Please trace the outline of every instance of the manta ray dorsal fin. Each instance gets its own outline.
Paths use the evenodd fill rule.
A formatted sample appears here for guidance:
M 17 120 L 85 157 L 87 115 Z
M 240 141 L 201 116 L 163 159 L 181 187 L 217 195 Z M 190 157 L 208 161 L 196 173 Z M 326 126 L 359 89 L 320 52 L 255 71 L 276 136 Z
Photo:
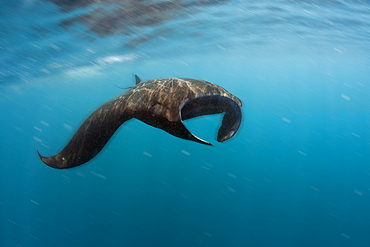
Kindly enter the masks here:
M 135 74 L 136 85 L 138 85 L 141 81 L 139 77 Z

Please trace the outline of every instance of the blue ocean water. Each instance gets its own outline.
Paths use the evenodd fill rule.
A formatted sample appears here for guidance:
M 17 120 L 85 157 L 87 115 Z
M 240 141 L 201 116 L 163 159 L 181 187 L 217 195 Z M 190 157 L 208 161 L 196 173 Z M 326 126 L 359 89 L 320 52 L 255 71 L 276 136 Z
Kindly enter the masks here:
M 223 246 L 370 246 L 370 96 L 370 2 L 365 0 L 333 0 L 221 1 L 213 0 L 191 1 L 48 0 L 2 0 L 0 12 L 0 233 L 0 246 Z M 121 94 L 135 83 L 134 73 L 144 80 L 172 77 L 192 78 L 210 81 L 223 87 L 242 100 L 243 123 L 237 134 L 225 143 L 217 143 L 216 135 L 222 116 L 204 116 L 187 121 L 186 126 L 199 137 L 213 143 L 213 147 L 179 139 L 134 119 L 123 124 L 100 154 L 86 164 L 76 168 L 64 170 L 52 169 L 41 162 L 36 151 L 48 156 L 58 153 L 68 142 L 84 119 L 100 105 Z

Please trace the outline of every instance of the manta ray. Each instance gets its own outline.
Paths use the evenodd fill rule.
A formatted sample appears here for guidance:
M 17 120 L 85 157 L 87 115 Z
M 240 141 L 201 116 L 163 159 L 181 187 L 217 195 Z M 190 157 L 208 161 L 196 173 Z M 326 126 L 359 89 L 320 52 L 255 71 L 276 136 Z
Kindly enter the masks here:
M 38 152 L 40 158 L 48 166 L 59 169 L 64 169 L 71 168 L 82 165 L 95 157 L 103 148 L 118 128 L 125 122 L 134 118 L 139 120 L 149 125 L 165 131 L 174 136 L 207 145 L 213 144 L 199 138 L 190 132 L 186 127 L 182 121 L 204 115 L 224 113 L 222 124 L 218 131 L 217 140 L 219 143 L 225 141 L 233 137 L 239 128 L 242 117 L 241 109 L 242 103 L 238 98 L 227 91 L 223 88 L 213 83 L 201 80 L 176 78 L 171 78 L 142 81 L 136 74 L 136 85 L 121 95 L 104 104 L 92 113 L 83 123 L 66 146 L 56 155 L 49 157 L 43 156 Z

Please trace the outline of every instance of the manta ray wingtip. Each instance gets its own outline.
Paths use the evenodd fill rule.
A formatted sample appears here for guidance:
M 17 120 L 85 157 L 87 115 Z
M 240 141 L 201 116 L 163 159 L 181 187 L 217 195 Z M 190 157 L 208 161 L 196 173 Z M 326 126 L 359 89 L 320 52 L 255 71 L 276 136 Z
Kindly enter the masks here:
M 38 150 L 36 150 L 38 155 L 40 158 L 42 162 L 49 166 L 51 165 L 49 163 L 48 165 L 47 158 L 47 157 L 41 155 Z
M 41 160 L 44 162 L 43 158 L 45 157 L 41 155 L 37 149 L 36 151 Z
M 36 150 L 38 155 L 43 163 L 45 163 L 47 166 L 58 169 L 64 169 L 64 167 L 60 167 L 56 164 L 55 164 L 53 157 L 46 157 L 41 155 L 38 150 Z

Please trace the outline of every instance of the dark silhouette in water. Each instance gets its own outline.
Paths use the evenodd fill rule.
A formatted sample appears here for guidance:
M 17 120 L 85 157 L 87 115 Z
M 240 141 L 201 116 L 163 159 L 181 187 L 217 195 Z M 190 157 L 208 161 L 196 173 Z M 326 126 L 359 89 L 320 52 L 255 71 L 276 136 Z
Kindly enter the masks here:
M 154 80 L 142 81 L 136 76 L 136 85 L 123 94 L 101 106 L 88 117 L 81 126 L 64 149 L 59 153 L 54 156 L 49 157 L 45 157 L 39 154 L 42 161 L 49 166 L 54 168 L 63 169 L 75 167 L 81 165 L 95 157 L 103 148 L 108 141 L 121 124 L 133 118 L 140 120 L 145 123 L 152 126 L 163 130 L 174 136 L 208 145 L 212 144 L 197 137 L 188 130 L 182 122 L 185 120 L 204 115 L 216 114 L 225 112 L 221 126 L 218 132 L 217 141 L 222 142 L 231 138 L 237 131 L 241 122 L 241 108 L 242 104 L 239 99 L 218 85 L 205 81 L 200 80 L 173 78 Z

